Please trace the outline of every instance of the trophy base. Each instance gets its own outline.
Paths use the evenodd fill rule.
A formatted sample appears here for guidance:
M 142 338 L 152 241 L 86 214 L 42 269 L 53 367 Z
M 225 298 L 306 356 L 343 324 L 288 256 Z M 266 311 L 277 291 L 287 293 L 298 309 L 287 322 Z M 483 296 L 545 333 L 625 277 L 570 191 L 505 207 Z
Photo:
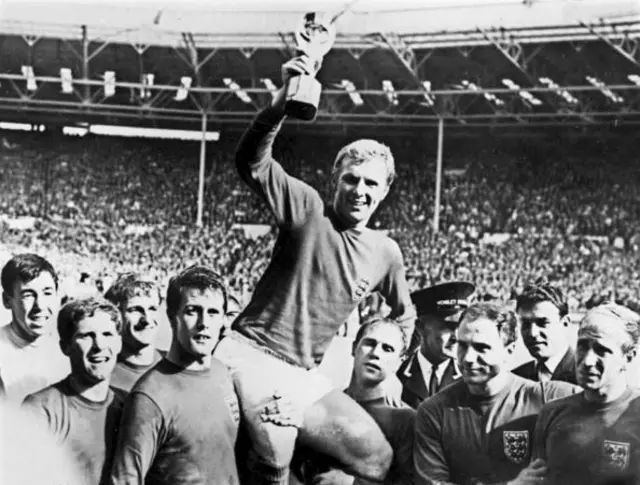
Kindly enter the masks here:
M 291 78 L 287 87 L 285 107 L 285 114 L 292 117 L 305 121 L 312 121 L 316 116 L 321 94 L 321 85 L 314 77 L 307 75 L 301 75 Z

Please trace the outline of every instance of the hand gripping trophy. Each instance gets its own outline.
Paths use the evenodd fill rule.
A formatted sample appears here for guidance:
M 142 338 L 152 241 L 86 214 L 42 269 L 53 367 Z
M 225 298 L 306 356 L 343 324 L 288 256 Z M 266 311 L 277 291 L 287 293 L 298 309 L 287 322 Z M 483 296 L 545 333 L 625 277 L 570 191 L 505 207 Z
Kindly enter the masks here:
M 295 32 L 296 43 L 299 51 L 310 58 L 317 67 L 316 72 L 318 71 L 324 57 L 329 51 L 334 43 L 336 34 L 334 20 L 319 13 L 312 12 L 304 15 L 303 20 Z M 313 75 L 302 74 L 291 79 L 287 87 L 285 107 L 285 113 L 295 118 L 306 121 L 310 121 L 314 119 L 317 113 L 321 92 L 321 85 Z

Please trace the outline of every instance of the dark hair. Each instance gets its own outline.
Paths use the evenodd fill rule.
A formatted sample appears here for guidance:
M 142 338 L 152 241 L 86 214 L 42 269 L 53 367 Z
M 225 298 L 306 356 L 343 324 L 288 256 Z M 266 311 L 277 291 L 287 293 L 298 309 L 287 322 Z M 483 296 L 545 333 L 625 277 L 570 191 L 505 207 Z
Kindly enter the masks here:
M 402 341 L 402 348 L 400 354 L 402 357 L 406 354 L 409 345 L 408 338 L 405 331 L 397 322 L 392 319 L 378 315 L 366 320 L 359 328 L 354 339 L 353 346 L 357 346 L 360 341 L 368 332 L 368 331 L 377 326 L 383 324 L 391 325 L 397 327 L 400 333 Z
M 516 314 L 511 310 L 502 304 L 484 302 L 474 304 L 465 310 L 462 314 L 460 320 L 461 324 L 465 322 L 470 322 L 485 318 L 495 323 L 503 343 L 506 346 L 516 342 L 518 334 L 518 322 Z
M 594 307 L 586 313 L 580 324 L 580 328 L 589 327 L 584 323 L 588 317 L 597 314 L 611 318 L 620 323 L 624 328 L 629 338 L 629 340 L 626 345 L 623 345 L 622 350 L 625 354 L 636 348 L 640 339 L 640 315 L 634 311 L 622 305 L 614 303 L 605 303 Z
M 17 281 L 28 282 L 36 278 L 43 272 L 48 272 L 52 277 L 54 281 L 56 289 L 58 289 L 59 281 L 58 275 L 49 261 L 38 255 L 31 253 L 17 254 L 9 260 L 3 268 L 0 277 L 3 290 L 6 294 L 12 294 L 14 285 Z
M 127 272 L 119 275 L 117 279 L 105 293 L 105 298 L 118 307 L 133 297 L 141 294 L 146 296 L 152 294 L 157 295 L 160 301 L 163 299 L 159 288 L 154 282 L 142 278 L 140 274 L 133 272 Z
M 120 312 L 112 303 L 101 297 L 88 297 L 84 298 L 76 299 L 71 300 L 60 309 L 57 320 L 57 327 L 60 340 L 63 346 L 69 345 L 77 328 L 79 322 L 87 318 L 93 317 L 97 312 L 102 312 L 108 315 L 116 325 L 117 332 L 121 334 L 122 328 L 122 321 Z
M 195 289 L 203 291 L 208 290 L 216 290 L 222 293 L 224 300 L 224 306 L 223 310 L 226 315 L 228 304 L 228 291 L 225 283 L 222 277 L 216 272 L 206 267 L 195 265 L 184 270 L 170 279 L 166 295 L 167 316 L 171 322 L 176 315 L 182 300 L 184 289 Z
M 538 303 L 548 301 L 557 307 L 561 318 L 568 315 L 568 304 L 561 289 L 556 286 L 551 284 L 546 278 L 543 277 L 538 279 L 532 284 L 527 285 L 521 294 L 516 298 L 516 309 L 517 311 L 523 308 L 529 308 Z

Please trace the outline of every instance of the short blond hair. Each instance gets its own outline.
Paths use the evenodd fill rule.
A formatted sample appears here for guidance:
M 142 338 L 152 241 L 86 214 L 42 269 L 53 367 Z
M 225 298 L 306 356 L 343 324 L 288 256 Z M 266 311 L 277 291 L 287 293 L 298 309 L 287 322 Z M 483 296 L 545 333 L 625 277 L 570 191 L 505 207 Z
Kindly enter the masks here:
M 623 327 L 629 339 L 628 343 L 622 347 L 622 351 L 626 354 L 636 348 L 640 339 L 640 315 L 626 307 L 612 302 L 608 302 L 597 306 L 591 309 L 586 313 L 579 326 L 579 330 L 585 328 L 589 328 L 590 324 L 586 321 L 589 317 L 600 316 L 611 319 Z
M 390 186 L 393 182 L 396 175 L 394 158 L 390 148 L 386 145 L 371 139 L 361 139 L 350 143 L 343 147 L 338 153 L 335 159 L 332 172 L 332 180 L 336 182 L 343 167 L 345 158 L 349 160 L 351 164 L 360 164 L 372 160 L 378 159 L 383 161 L 387 170 L 387 185 Z

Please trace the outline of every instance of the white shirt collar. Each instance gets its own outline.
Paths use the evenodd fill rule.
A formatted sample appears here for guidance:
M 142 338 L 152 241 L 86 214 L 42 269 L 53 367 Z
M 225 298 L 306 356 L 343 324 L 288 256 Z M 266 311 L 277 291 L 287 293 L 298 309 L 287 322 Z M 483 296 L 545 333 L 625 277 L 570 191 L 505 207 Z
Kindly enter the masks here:
M 55 339 L 53 332 L 47 333 L 39 337 L 33 341 L 29 341 L 20 336 L 15 330 L 12 321 L 9 324 L 3 327 L 3 329 L 6 333 L 9 341 L 17 348 L 23 349 L 26 348 L 34 348 L 42 346 L 47 345 L 50 341 Z
M 552 374 L 553 374 L 566 354 L 567 350 L 565 348 L 565 351 L 557 354 L 551 357 L 545 362 L 540 362 L 540 364 L 544 364 L 545 368 Z
M 429 387 L 428 386 L 433 368 L 433 364 L 428 361 L 420 351 L 418 351 L 417 354 L 418 361 L 425 381 L 425 386 Z M 446 359 L 436 366 L 436 376 L 438 380 L 438 383 L 441 383 L 444 374 L 451 360 L 452 359 Z

